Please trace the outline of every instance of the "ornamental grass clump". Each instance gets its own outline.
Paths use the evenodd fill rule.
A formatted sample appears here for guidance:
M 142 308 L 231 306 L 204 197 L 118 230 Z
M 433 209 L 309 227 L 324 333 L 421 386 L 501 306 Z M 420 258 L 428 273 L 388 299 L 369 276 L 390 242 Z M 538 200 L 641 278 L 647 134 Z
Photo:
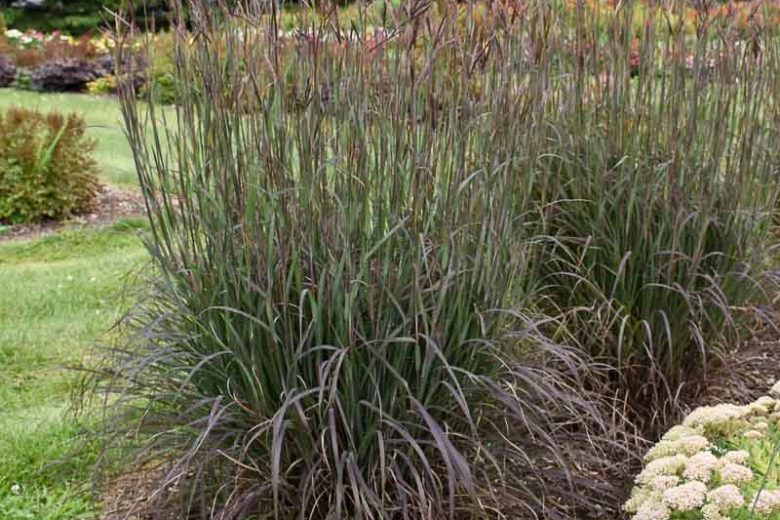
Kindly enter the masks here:
M 411 3 L 395 11 L 384 36 L 370 41 L 365 30 L 340 28 L 335 19 L 316 20 L 300 38 L 281 41 L 272 18 L 254 1 L 238 13 L 216 8 L 207 0 L 190 1 L 192 38 L 181 23 L 175 33 L 176 106 L 161 112 L 153 95 L 146 111 L 122 69 L 117 74 L 125 122 L 151 224 L 149 247 L 157 270 L 149 297 L 126 319 L 133 339 L 115 350 L 104 368 L 111 377 L 97 383 L 107 396 L 107 461 L 146 476 L 145 513 L 152 517 L 239 520 L 251 518 L 521 518 L 539 513 L 566 518 L 563 507 L 596 507 L 610 500 L 610 485 L 576 478 L 577 467 L 598 468 L 609 429 L 601 421 L 601 406 L 582 383 L 595 380 L 590 362 L 577 352 L 554 344 L 539 333 L 533 308 L 525 305 L 529 260 L 534 248 L 523 200 L 532 180 L 517 173 L 541 85 L 528 85 L 536 94 L 519 97 L 509 81 L 527 61 L 515 35 L 497 23 L 495 32 L 469 32 L 449 18 L 426 19 L 427 3 Z M 525 30 L 539 30 L 544 18 L 534 17 Z M 478 49 L 492 49 L 490 65 Z M 589 481 L 598 492 L 581 494 Z
M 679 414 L 681 395 L 692 395 L 712 364 L 737 342 L 741 328 L 773 289 L 773 278 L 764 274 L 772 244 L 780 159 L 775 143 L 780 122 L 780 70 L 776 27 L 755 25 L 749 35 L 724 18 L 713 16 L 704 2 L 698 8 L 695 35 L 688 35 L 673 20 L 692 7 L 686 2 L 635 7 L 634 2 L 621 2 L 622 8 L 610 10 L 603 33 L 590 35 L 587 22 L 570 21 L 583 35 L 573 43 L 580 60 L 560 75 L 558 113 L 551 116 L 547 144 L 537 157 L 543 178 L 544 228 L 549 238 L 541 269 L 547 275 L 538 292 L 547 314 L 557 315 L 582 348 L 615 369 L 612 386 L 627 397 L 631 416 L 649 436 L 663 430 Z M 642 29 L 637 39 L 630 37 L 638 21 Z M 574 8 L 571 17 L 588 16 Z
M 691 412 L 680 426 L 672 427 L 645 456 L 646 464 L 635 480 L 636 486 L 624 507 L 632 520 L 680 520 L 693 519 L 716 520 L 777 520 L 780 515 L 780 401 L 771 396 L 765 396 L 748 405 L 721 405 L 699 408 Z M 692 452 L 691 446 L 697 446 L 698 452 Z

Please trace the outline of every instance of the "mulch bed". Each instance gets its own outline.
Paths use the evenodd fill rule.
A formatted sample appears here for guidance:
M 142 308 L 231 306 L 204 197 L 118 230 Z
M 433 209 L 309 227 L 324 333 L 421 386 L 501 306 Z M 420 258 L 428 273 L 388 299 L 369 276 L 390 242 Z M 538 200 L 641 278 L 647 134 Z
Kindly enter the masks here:
M 695 396 L 685 400 L 687 407 L 694 408 L 700 406 L 727 403 L 747 404 L 767 394 L 769 390 L 780 378 L 780 328 L 775 324 L 780 324 L 780 305 L 776 302 L 775 307 L 764 323 L 757 327 L 755 332 L 735 351 L 727 354 L 723 364 L 710 373 L 705 382 L 695 390 Z
M 102 496 L 102 513 L 99 520 L 153 520 L 154 514 L 145 505 L 148 497 L 153 491 L 150 487 L 151 481 L 148 474 L 141 473 L 123 475 L 112 483 L 109 488 L 105 490 Z
M 0 227 L 0 242 L 13 239 L 24 239 L 47 235 L 70 227 L 95 226 L 108 224 L 124 218 L 140 217 L 144 215 L 145 209 L 142 195 L 138 190 L 134 190 L 103 186 L 97 198 L 96 204 L 93 212 L 77 216 L 63 222 L 53 221 L 31 224 L 8 225 Z

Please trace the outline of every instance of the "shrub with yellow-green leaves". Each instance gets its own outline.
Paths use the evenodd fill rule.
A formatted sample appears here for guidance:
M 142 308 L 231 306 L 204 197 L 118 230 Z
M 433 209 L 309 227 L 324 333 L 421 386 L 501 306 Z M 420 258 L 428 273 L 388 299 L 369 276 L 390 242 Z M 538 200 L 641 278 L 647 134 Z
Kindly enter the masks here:
M 44 113 L 21 108 L 10 108 L 0 113 L 0 223 L 9 224 L 36 222 L 46 220 L 60 220 L 92 210 L 99 188 L 95 161 L 91 154 L 96 143 L 87 137 L 85 120 L 75 114 Z
M 769 395 L 747 405 L 723 404 L 701 407 L 691 412 L 681 424 L 670 429 L 644 457 L 645 466 L 636 478 L 631 497 L 623 507 L 633 520 L 780 520 L 780 465 L 777 460 L 780 447 L 780 380 L 771 390 Z

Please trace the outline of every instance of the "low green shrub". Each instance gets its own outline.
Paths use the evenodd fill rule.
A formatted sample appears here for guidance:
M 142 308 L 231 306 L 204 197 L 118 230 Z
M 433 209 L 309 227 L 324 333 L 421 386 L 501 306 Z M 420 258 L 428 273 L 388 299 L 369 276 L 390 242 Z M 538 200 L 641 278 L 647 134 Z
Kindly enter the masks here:
M 12 107 L 0 115 L 0 222 L 11 223 L 31 222 L 49 219 L 61 219 L 91 210 L 99 186 L 96 171 L 96 164 L 91 155 L 95 143 L 85 136 L 85 122 L 74 113 L 66 116 L 55 113 L 44 114 L 35 111 Z
M 144 97 L 151 98 L 154 102 L 162 104 L 170 104 L 175 102 L 177 94 L 177 80 L 174 62 L 176 50 L 173 32 L 162 32 L 143 36 L 145 43 L 145 49 L 144 56 L 147 64 L 142 73 L 145 80 L 143 87 L 138 92 Z
M 780 381 L 768 395 L 748 405 L 722 404 L 698 408 L 689 414 L 680 426 L 673 427 L 644 457 L 646 465 L 636 479 L 636 485 L 625 508 L 633 520 L 780 520 Z

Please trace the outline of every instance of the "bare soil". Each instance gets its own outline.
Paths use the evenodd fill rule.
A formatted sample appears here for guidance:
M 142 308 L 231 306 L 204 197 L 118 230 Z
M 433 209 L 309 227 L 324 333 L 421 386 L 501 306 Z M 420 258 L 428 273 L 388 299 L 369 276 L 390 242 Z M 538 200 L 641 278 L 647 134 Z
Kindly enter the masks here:
M 95 207 L 93 212 L 73 217 L 65 221 L 46 221 L 41 223 L 0 226 L 0 242 L 7 240 L 32 238 L 47 235 L 69 227 L 82 226 L 93 226 L 108 224 L 123 218 L 142 217 L 145 210 L 142 194 L 137 190 L 104 186 L 98 196 Z
M 775 382 L 780 381 L 780 303 L 775 303 L 774 308 L 763 324 L 758 326 L 750 338 L 732 352 L 727 353 L 723 363 L 711 372 L 701 386 L 695 389 L 695 397 L 685 401 L 688 408 L 721 403 L 729 403 L 746 404 L 766 395 Z

